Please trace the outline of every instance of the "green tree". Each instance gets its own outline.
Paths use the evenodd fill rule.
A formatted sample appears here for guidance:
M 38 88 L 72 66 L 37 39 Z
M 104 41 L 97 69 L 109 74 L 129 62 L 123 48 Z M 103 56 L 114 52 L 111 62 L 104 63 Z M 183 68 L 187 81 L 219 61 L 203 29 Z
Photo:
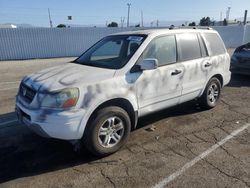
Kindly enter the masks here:
M 210 17 L 203 17 L 200 21 L 200 26 L 210 26 L 211 25 L 211 21 Z
M 66 28 L 66 25 L 64 24 L 61 24 L 57 25 L 57 28 Z
M 107 27 L 118 27 L 118 23 L 114 22 L 110 22 L 112 23 L 109 23 Z
M 190 23 L 189 22 L 189 26 L 196 26 L 196 23 L 194 22 Z

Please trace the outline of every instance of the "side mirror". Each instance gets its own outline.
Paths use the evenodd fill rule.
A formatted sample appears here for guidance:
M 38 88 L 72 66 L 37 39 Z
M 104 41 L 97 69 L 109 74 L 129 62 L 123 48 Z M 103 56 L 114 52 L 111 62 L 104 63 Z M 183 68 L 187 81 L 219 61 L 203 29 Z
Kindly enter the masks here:
M 143 70 L 152 70 L 157 68 L 158 66 L 158 60 L 153 58 L 146 58 L 148 59 L 144 59 L 142 62 L 142 63 L 139 64 L 142 71 Z

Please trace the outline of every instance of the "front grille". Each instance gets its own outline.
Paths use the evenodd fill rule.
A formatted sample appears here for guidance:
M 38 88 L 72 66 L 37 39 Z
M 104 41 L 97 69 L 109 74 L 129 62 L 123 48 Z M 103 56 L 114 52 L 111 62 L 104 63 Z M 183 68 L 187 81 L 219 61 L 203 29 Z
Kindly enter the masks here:
M 33 100 L 36 94 L 36 91 L 33 89 L 27 86 L 23 83 L 21 83 L 19 93 L 19 95 L 29 103 L 31 103 Z

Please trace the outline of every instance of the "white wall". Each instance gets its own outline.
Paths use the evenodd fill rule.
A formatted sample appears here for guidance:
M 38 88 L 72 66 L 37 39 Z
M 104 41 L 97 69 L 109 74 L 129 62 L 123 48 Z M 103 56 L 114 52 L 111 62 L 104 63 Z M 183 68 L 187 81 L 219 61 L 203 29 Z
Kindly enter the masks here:
M 250 42 L 250 25 L 247 25 L 245 28 L 244 32 L 243 43 L 245 44 Z
M 92 45 L 103 37 L 112 33 L 120 32 L 126 29 L 118 28 L 18 28 L 16 29 L 0 29 L 0 60 L 26 59 L 37 58 L 63 57 L 68 56 L 78 56 L 81 54 Z
M 243 43 L 244 31 L 244 26 L 216 26 L 212 28 L 218 31 L 218 32 L 221 36 L 227 48 L 234 48 L 239 46 Z
M 74 56 L 78 56 L 84 52 L 88 48 L 103 37 L 109 34 L 129 30 L 132 28 L 65 28 L 18 28 L 16 29 L 0 29 L 0 60 L 28 59 L 35 58 L 46 58 L 57 57 Z M 240 45 L 244 42 L 250 42 L 250 26 L 217 26 L 213 28 L 219 32 L 227 48 L 232 48 L 236 47 Z M 140 28 L 133 28 L 134 29 L 142 29 Z

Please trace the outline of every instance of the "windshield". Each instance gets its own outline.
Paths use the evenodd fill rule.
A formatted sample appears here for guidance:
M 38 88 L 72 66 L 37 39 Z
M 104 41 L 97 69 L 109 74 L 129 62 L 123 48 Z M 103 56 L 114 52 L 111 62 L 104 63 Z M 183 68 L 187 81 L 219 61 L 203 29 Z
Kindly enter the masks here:
M 147 37 L 144 35 L 116 35 L 114 36 L 109 36 L 104 38 L 100 41 L 98 42 L 88 50 L 77 59 L 73 62 L 80 64 L 98 67 L 104 68 L 115 69 L 119 69 L 123 67 L 129 60 L 133 55 L 145 39 Z

